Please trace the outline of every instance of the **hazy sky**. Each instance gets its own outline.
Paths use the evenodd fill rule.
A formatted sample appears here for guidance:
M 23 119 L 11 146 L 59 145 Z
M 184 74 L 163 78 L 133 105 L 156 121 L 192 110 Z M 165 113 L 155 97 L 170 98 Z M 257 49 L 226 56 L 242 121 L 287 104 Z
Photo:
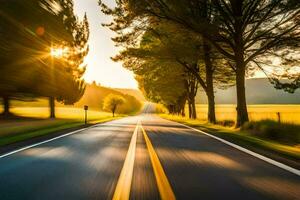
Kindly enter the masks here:
M 118 51 L 111 39 L 114 33 L 107 28 L 101 26 L 101 23 L 109 21 L 109 17 L 102 14 L 98 5 L 98 0 L 74 0 L 75 12 L 81 17 L 86 12 L 89 20 L 90 28 L 90 51 L 86 61 L 88 65 L 87 70 L 84 77 L 87 82 L 91 82 L 95 80 L 98 84 L 99 83 L 104 86 L 119 88 L 137 88 L 137 84 L 132 73 L 122 67 L 121 63 L 116 63 L 111 60 L 110 57 L 114 56 Z M 107 3 L 112 6 L 114 5 L 114 0 L 106 0 Z

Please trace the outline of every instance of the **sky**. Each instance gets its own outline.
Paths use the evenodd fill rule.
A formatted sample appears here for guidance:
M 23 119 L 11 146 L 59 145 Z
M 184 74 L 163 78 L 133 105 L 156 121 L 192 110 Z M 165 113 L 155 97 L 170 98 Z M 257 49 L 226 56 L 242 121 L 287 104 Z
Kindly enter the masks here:
M 86 11 L 89 22 L 90 28 L 90 35 L 89 44 L 90 50 L 88 55 L 86 58 L 87 70 L 83 78 L 88 82 L 95 81 L 103 86 L 111 87 L 116 88 L 132 88 L 137 89 L 137 82 L 135 81 L 133 73 L 123 68 L 121 63 L 117 63 L 113 62 L 110 58 L 118 53 L 118 49 L 114 45 L 113 41 L 111 39 L 115 34 L 106 27 L 102 27 L 101 23 L 109 22 L 111 17 L 106 16 L 102 13 L 98 4 L 98 0 L 74 0 L 74 8 L 77 15 L 80 17 L 82 17 Z M 112 7 L 114 4 L 114 0 L 107 0 L 103 1 Z

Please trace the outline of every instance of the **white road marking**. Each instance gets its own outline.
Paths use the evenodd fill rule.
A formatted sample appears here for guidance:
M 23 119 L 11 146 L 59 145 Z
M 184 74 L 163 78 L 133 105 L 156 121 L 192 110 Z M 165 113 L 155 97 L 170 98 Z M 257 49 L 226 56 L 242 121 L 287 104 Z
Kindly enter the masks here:
M 289 166 L 274 160 L 259 154 L 245 148 L 230 142 L 215 136 L 205 132 L 189 126 L 179 123 L 177 124 L 179 124 L 185 127 L 201 133 L 219 141 L 232 147 L 243 152 L 255 157 L 268 163 L 278 167 L 294 174 L 300 176 L 300 170 L 298 170 Z M 176 123 L 178 122 L 174 122 Z
M 92 128 L 93 128 L 101 124 L 101 125 L 105 125 L 105 123 L 102 124 L 100 123 L 89 127 L 80 129 L 78 130 L 67 133 L 53 138 L 47 140 L 34 144 L 18 149 L 2 155 L 0 155 L 0 159 L 3 158 L 7 157 L 14 154 L 18 153 L 22 151 L 24 151 L 31 148 L 44 144 L 55 140 L 69 136 L 86 130 Z

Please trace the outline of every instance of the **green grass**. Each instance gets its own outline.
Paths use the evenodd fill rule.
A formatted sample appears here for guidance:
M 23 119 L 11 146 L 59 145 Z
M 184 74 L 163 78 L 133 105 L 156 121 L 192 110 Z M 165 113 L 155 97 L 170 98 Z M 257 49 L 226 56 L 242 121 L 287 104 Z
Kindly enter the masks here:
M 300 148 L 299 144 L 287 144 L 281 143 L 266 139 L 255 136 L 246 131 L 242 131 L 238 129 L 235 129 L 231 127 L 226 127 L 219 125 L 213 125 L 206 122 L 202 120 L 192 120 L 178 116 L 175 116 L 164 114 L 159 115 L 164 118 L 184 124 L 185 124 L 198 129 L 219 137 L 232 142 L 239 145 L 249 148 L 252 150 L 261 150 L 265 151 L 287 158 L 294 160 L 298 160 L 299 162 L 300 156 Z
M 69 107 L 71 108 L 56 108 L 57 119 L 47 119 L 48 115 L 48 108 L 44 107 L 17 107 L 12 109 L 12 112 L 19 117 L 15 119 L 5 120 L 0 120 L 0 146 L 2 146 L 18 142 L 32 138 L 49 134 L 68 129 L 72 128 L 81 127 L 84 125 L 84 111 L 80 109 Z M 113 118 L 111 113 L 101 112 L 90 110 L 92 111 L 88 111 L 88 123 L 93 124 L 100 123 L 121 118 L 127 115 L 119 115 Z

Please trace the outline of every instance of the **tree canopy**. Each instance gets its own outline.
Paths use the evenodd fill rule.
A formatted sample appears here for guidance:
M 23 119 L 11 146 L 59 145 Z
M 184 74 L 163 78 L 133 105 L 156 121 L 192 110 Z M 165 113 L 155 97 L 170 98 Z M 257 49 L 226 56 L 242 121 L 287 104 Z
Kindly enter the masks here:
M 65 104 L 72 104 L 80 99 L 84 91 L 85 86 L 81 77 L 85 71 L 85 66 L 82 65 L 85 57 L 88 52 L 88 47 L 89 29 L 86 15 L 82 21 L 78 19 L 74 13 L 72 0 L 30 0 L 26 1 L 16 0 L 1 0 L 0 17 L 0 28 L 0 58 L 1 62 L 0 75 L 1 73 L 0 86 L 1 95 L 8 103 L 8 99 L 15 98 L 20 98 L 24 99 L 24 96 L 37 97 L 41 96 L 51 98 L 51 117 L 54 117 L 54 99 Z M 61 51 L 61 55 L 52 55 L 53 51 Z
M 210 53 L 210 47 L 216 49 L 226 60 L 226 65 L 223 65 L 223 69 L 227 68 L 231 68 L 235 74 L 237 94 L 237 126 L 241 126 L 243 123 L 248 121 L 248 116 L 245 92 L 245 80 L 246 76 L 255 70 L 262 70 L 266 75 L 277 88 L 292 92 L 299 86 L 299 71 L 298 67 L 299 43 L 300 34 L 299 30 L 300 6 L 300 2 L 296 0 L 276 0 L 272 1 L 268 0 L 231 0 L 227 1 L 219 0 L 155 0 L 151 1 L 145 0 L 127 0 L 123 1 L 116 1 L 117 6 L 111 9 L 100 1 L 103 13 L 113 16 L 113 21 L 109 24 L 105 24 L 118 35 L 113 39 L 117 45 L 130 46 L 138 46 L 140 38 L 143 34 L 145 30 L 154 26 L 161 21 L 167 21 L 178 25 L 201 36 L 208 48 L 203 52 Z M 280 78 L 291 79 L 287 82 L 281 83 Z
M 108 95 L 104 100 L 103 109 L 104 110 L 111 112 L 112 112 L 114 118 L 116 112 L 117 112 L 118 107 L 123 104 L 125 103 L 125 99 L 121 96 L 119 95 L 112 94 Z

